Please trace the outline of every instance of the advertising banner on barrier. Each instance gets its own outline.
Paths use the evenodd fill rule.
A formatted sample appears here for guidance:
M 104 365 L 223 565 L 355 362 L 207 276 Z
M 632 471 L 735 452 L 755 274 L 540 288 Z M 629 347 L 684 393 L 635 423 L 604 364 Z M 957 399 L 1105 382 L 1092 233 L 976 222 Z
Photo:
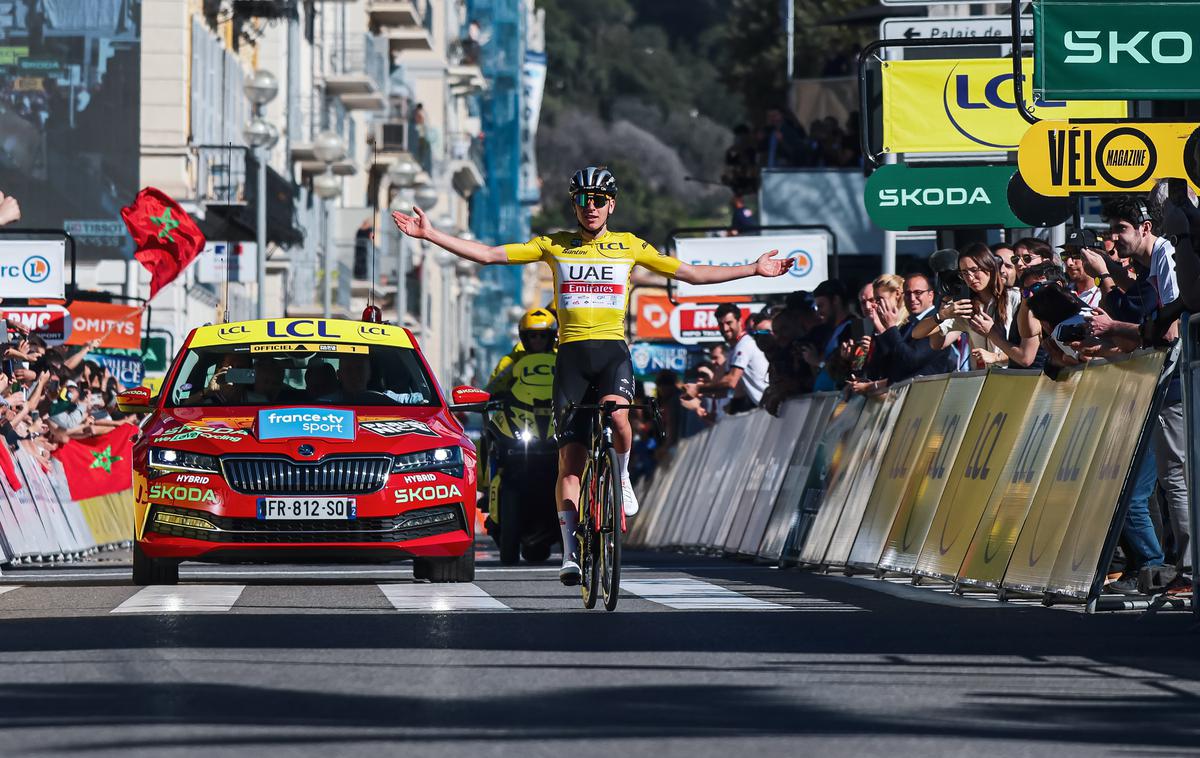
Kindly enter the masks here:
M 866 207 L 872 219 L 880 228 L 891 231 L 904 231 L 950 227 L 992 227 L 1013 228 L 1023 225 L 1008 206 L 1008 187 L 1016 168 L 1010 165 L 934 166 L 916 167 L 904 164 L 887 164 L 876 169 L 868 179 L 865 197 Z
M 635 377 L 642 381 L 652 381 L 659 372 L 666 370 L 674 371 L 682 379 L 685 372 L 701 359 L 703 352 L 689 350 L 686 346 L 674 344 L 656 344 L 635 342 L 630 345 L 630 354 Z
M 0 240 L 0 299 L 24 299 L 33 298 L 62 299 L 65 293 L 66 239 L 46 240 L 22 240 L 7 238 Z
M 69 308 L 71 314 L 72 328 L 66 344 L 83 345 L 94 339 L 100 340 L 100 347 L 128 349 L 140 349 L 142 318 L 143 310 L 139 307 L 108 303 L 76 300 L 70 303 Z
M 1194 189 L 1200 190 L 1200 165 L 1196 162 L 1200 143 L 1200 123 L 1132 123 L 1111 121 L 1091 123 L 1070 123 L 1058 121 L 1044 121 L 1030 127 L 1022 139 L 1018 153 L 1018 163 L 1021 177 L 1034 192 L 1049 197 L 1063 197 L 1073 194 L 1123 193 L 1148 191 L 1159 178 L 1186 178 Z
M 1062 381 L 1054 381 L 1043 375 L 1039 378 L 1014 447 L 1008 455 L 1008 459 L 980 519 L 958 572 L 958 581 L 963 584 L 995 588 L 999 587 L 1032 500 L 1045 472 L 1048 461 L 1047 452 L 1053 449 L 1068 412 L 1075 387 L 1080 377 L 1077 371 Z
M 989 374 L 971 414 L 963 441 L 948 477 L 948 483 L 942 495 L 913 573 L 954 581 L 977 526 L 1023 427 L 1027 407 L 1041 374 L 1019 374 L 994 371 Z
M 882 67 L 884 152 L 974 152 L 1015 150 L 1029 125 L 1016 110 L 1011 59 L 969 59 L 965 60 L 930 60 L 885 62 Z M 1037 101 L 1025 104 L 1040 119 L 1101 118 L 1125 118 L 1128 112 L 1124 102 L 1062 101 Z M 1022 62 L 1031 71 L 1031 58 Z
M 1035 24 L 1034 88 L 1045 97 L 1067 99 L 1122 100 L 1186 100 L 1200 98 L 1200 1 L 1143 2 L 1060 0 L 1042 0 L 1034 4 Z
M 717 284 L 695 285 L 680 281 L 674 283 L 680 297 L 702 297 L 714 295 L 745 295 L 784 294 L 803 289 L 811 290 L 828 277 L 828 258 L 831 248 L 829 234 L 813 232 L 800 234 L 698 238 L 675 238 L 676 255 L 681 261 L 695 265 L 737 266 L 755 262 L 764 253 L 772 249 L 779 249 L 778 258 L 792 258 L 796 261 L 786 275 L 770 278 L 756 276 Z
M 911 572 L 915 564 L 948 481 L 949 474 L 959 452 L 971 413 L 984 382 L 984 375 L 957 375 L 950 378 L 923 448 L 915 466 L 915 486 L 909 488 L 912 498 L 901 502 L 887 539 L 879 566 L 894 571 Z

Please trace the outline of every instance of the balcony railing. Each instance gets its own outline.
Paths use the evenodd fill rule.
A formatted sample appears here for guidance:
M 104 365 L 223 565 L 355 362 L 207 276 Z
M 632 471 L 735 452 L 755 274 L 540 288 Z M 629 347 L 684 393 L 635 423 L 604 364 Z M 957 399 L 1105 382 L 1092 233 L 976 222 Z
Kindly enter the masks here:
M 207 205 L 243 205 L 247 202 L 246 185 L 247 173 L 246 148 L 242 146 L 198 145 L 191 148 L 194 156 L 195 176 L 195 198 L 197 202 Z
M 388 46 L 371 35 L 364 35 L 356 40 L 349 40 L 343 45 L 334 49 L 329 56 L 329 71 L 325 78 L 326 89 L 329 93 L 339 97 L 348 109 L 363 108 L 380 108 L 383 104 L 383 96 L 388 90 Z

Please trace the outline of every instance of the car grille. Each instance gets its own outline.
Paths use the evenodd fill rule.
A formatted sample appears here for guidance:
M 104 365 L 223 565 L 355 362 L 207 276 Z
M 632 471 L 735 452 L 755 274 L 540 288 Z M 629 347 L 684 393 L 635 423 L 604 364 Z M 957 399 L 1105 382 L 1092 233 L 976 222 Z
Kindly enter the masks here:
M 411 511 L 394 517 L 378 518 L 363 518 L 345 521 L 261 521 L 256 519 L 222 517 L 203 511 L 161 506 L 154 506 L 148 521 L 148 529 L 158 534 L 228 544 L 303 544 L 326 543 L 392 543 L 448 533 L 465 529 L 462 504 L 449 504 L 441 506 Z M 160 523 L 154 518 L 159 512 L 202 519 L 213 524 L 219 531 Z M 441 523 L 405 529 L 400 523 L 406 518 L 439 514 L 452 514 L 454 518 Z
M 386 456 L 363 457 L 351 456 L 335 456 L 311 463 L 271 457 L 240 458 L 222 457 L 225 478 L 232 489 L 243 494 L 285 495 L 290 494 L 367 494 L 379 491 L 386 483 L 392 464 L 391 458 Z

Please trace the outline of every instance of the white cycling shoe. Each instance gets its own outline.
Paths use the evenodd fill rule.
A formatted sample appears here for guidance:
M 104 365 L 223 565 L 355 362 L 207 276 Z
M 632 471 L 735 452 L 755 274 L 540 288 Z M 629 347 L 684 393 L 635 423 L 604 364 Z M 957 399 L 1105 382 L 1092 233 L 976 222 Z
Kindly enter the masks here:
M 625 517 L 630 517 L 636 515 L 639 510 L 639 506 L 632 483 L 628 479 L 622 480 L 622 493 L 623 509 Z
M 565 586 L 576 586 L 580 583 L 581 577 L 581 570 L 577 560 L 577 556 L 570 554 L 564 556 L 563 562 L 559 572 L 559 578 L 561 583 Z

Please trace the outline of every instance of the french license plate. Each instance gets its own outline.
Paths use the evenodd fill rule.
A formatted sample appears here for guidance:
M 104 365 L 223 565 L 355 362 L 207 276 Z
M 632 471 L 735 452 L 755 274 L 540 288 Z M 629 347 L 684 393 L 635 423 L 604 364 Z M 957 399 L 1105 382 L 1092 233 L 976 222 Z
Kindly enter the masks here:
M 351 520 L 357 518 L 356 499 L 347 497 L 259 497 L 257 501 L 257 519 L 262 520 Z

